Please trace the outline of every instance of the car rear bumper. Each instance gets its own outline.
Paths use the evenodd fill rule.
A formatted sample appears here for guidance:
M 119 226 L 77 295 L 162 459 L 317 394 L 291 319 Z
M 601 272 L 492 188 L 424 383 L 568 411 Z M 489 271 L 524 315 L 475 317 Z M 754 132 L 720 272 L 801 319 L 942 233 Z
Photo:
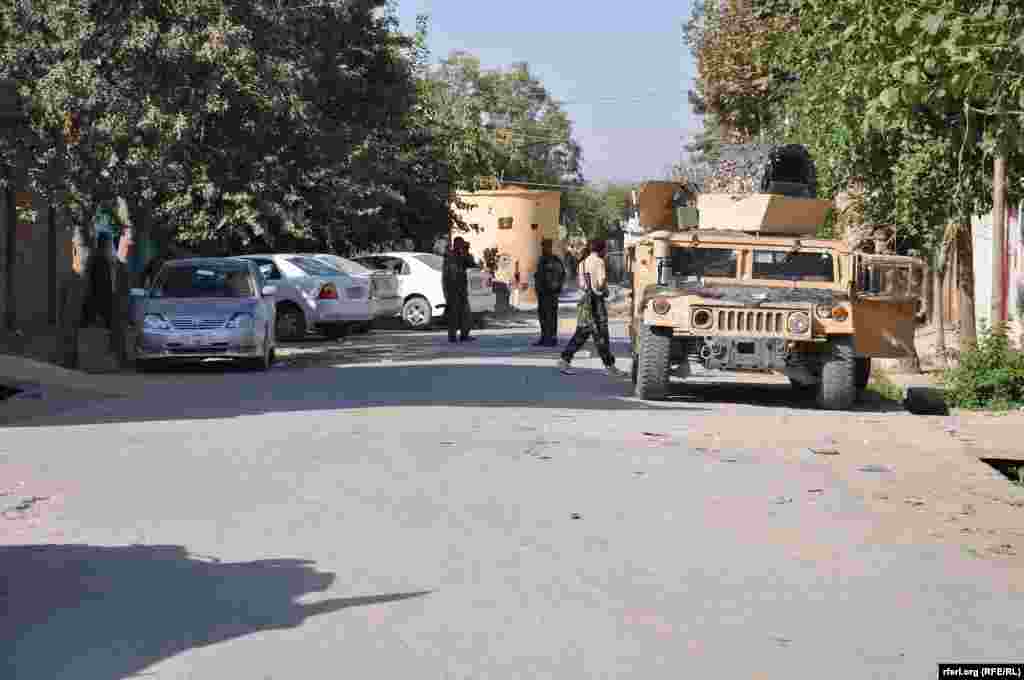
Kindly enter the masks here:
M 371 305 L 368 300 L 357 304 L 348 302 L 344 303 L 328 300 L 318 300 L 312 312 L 310 321 L 315 325 L 350 322 L 363 322 L 372 320 Z

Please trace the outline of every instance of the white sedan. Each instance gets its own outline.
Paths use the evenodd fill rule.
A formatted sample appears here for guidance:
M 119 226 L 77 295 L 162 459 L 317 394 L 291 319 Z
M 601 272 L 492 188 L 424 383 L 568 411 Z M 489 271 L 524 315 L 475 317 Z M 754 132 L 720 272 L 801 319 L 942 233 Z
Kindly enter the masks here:
M 415 329 L 428 328 L 435 319 L 439 319 L 444 315 L 446 302 L 442 286 L 443 266 L 443 257 L 430 253 L 390 252 L 354 258 L 355 261 L 371 269 L 391 271 L 398 276 L 399 293 L 403 301 L 401 316 L 406 325 Z M 481 324 L 486 314 L 495 312 L 496 300 L 491 275 L 479 269 L 470 269 L 468 273 L 470 310 L 476 321 Z
M 367 323 L 372 319 L 368 285 L 312 257 L 298 254 L 241 255 L 237 258 L 255 262 L 266 283 L 275 287 L 276 319 L 277 337 L 282 340 L 298 340 L 306 336 L 307 331 L 315 328 L 331 339 L 342 337 L 354 326 Z

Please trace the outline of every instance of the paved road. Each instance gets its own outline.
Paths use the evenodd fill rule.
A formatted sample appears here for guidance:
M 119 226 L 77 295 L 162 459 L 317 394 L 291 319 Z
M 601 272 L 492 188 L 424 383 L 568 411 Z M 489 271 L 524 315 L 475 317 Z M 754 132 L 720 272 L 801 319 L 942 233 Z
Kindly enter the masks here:
M 741 392 L 725 387 L 692 390 L 661 406 L 630 399 L 628 384 L 600 374 L 596 359 L 580 360 L 581 375 L 566 378 L 553 369 L 554 352 L 529 348 L 530 328 L 500 328 L 482 332 L 477 346 L 449 345 L 442 334 L 380 333 L 343 342 L 315 360 L 310 343 L 289 349 L 271 375 L 200 369 L 160 376 L 161 387 L 142 400 L 110 400 L 2 431 L 0 465 L 5 477 L 41 488 L 38 512 L 0 546 L 7 609 L 0 621 L 0 679 L 83 680 L 133 677 L 278 680 L 333 678 L 726 678 L 933 678 L 938 660 L 1021 660 L 1023 596 L 1011 590 L 1005 570 L 952 549 L 871 539 L 880 517 L 819 458 L 783 459 L 768 444 L 712 449 L 690 438 L 703 417 L 730 413 L 737 429 L 765 414 L 825 417 L 797 403 L 777 384 Z

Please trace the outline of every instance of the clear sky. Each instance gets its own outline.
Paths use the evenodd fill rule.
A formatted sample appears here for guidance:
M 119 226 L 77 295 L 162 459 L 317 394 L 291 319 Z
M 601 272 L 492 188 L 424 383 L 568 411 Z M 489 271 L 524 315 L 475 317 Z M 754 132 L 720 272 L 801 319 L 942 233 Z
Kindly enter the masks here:
M 568 102 L 564 105 L 574 124 L 574 135 L 583 148 L 585 178 L 591 181 L 619 180 L 632 181 L 661 178 L 667 167 L 679 160 L 684 139 L 700 128 L 700 121 L 690 113 L 685 93 L 692 85 L 696 67 L 681 39 L 681 25 L 690 15 L 691 0 L 646 0 L 635 4 L 607 3 L 579 0 L 520 0 L 514 3 L 481 2 L 472 0 L 399 0 L 398 9 L 404 32 L 413 33 L 417 14 L 431 15 L 429 46 L 436 62 L 458 48 L 478 55 L 484 68 L 504 67 L 518 61 L 526 61 L 554 99 Z

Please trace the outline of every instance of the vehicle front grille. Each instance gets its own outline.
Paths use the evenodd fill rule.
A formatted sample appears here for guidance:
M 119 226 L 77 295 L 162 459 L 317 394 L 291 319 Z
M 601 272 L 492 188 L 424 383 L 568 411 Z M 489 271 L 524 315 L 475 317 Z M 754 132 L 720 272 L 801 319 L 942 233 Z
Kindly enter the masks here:
M 782 336 L 786 334 L 785 319 L 785 312 L 769 310 L 718 309 L 716 316 L 717 331 L 771 336 Z
M 223 328 L 227 321 L 227 317 L 211 318 L 213 317 L 199 318 L 182 316 L 170 317 L 170 323 L 175 329 L 182 330 L 211 330 Z

